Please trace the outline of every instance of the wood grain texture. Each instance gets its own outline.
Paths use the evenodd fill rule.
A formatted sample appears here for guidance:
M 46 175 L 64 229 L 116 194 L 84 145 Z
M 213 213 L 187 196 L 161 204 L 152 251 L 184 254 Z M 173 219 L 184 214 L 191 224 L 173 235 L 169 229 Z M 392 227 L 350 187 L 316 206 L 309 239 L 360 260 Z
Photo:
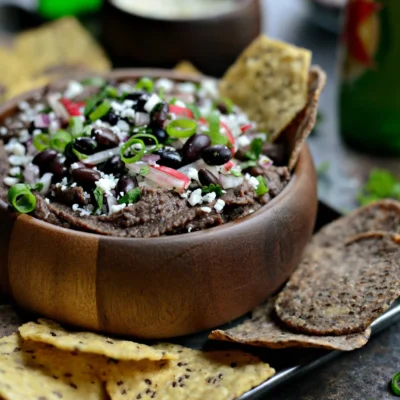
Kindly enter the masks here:
M 97 309 L 95 292 L 97 251 L 98 241 L 97 236 L 66 230 L 61 228 L 53 229 L 53 226 L 25 215 L 20 215 L 14 224 L 9 247 L 9 278 L 13 296 L 19 305 L 29 310 L 69 323 L 85 326 L 97 326 Z

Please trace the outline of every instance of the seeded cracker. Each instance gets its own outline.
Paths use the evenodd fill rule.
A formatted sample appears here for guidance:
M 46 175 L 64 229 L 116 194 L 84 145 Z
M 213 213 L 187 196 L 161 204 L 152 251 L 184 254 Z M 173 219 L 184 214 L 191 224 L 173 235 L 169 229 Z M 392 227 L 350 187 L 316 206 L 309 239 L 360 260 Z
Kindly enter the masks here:
M 0 339 L 0 397 L 5 400 L 27 400 L 31 399 L 64 400 L 102 400 L 107 398 L 102 384 L 93 371 L 96 360 L 92 363 L 83 358 L 32 342 L 22 342 L 18 334 Z
M 106 388 L 112 400 L 141 399 L 184 400 L 210 400 L 214 399 L 223 400 L 234 399 L 273 376 L 275 371 L 256 357 L 239 351 L 226 351 L 204 352 L 194 350 L 171 344 L 160 344 L 155 348 L 176 354 L 180 358 L 175 361 L 151 363 L 144 361 L 136 363 L 121 362 L 110 366 Z
M 246 112 L 251 120 L 256 121 L 260 130 L 268 132 L 271 136 L 272 141 L 276 140 L 283 130 L 307 104 L 308 81 L 311 56 L 310 51 L 278 41 L 270 39 L 265 36 L 261 36 L 246 49 L 235 63 L 226 73 L 220 84 L 220 90 L 221 96 L 229 98 Z
M 82 353 L 86 353 L 102 355 L 117 360 L 128 360 L 137 361 L 145 359 L 150 360 L 157 360 L 172 359 L 176 357 L 173 354 L 138 343 L 116 339 L 112 339 L 89 332 L 69 332 L 64 329 L 58 324 L 49 320 L 39 319 L 38 323 L 32 322 L 27 323 L 20 327 L 19 331 L 23 339 L 52 345 L 58 349 L 66 351 L 76 351 Z
M 400 236 L 382 232 L 370 232 L 354 237 L 347 245 L 339 247 L 315 248 L 307 252 L 297 270 L 292 276 L 284 289 L 278 296 L 275 307 L 278 317 L 286 324 L 297 331 L 318 335 L 342 335 L 364 331 L 375 319 L 385 312 L 400 295 Z
M 362 347 L 367 343 L 371 333 L 370 327 L 364 332 L 355 334 L 342 336 L 314 336 L 297 333 L 289 330 L 276 316 L 274 312 L 274 307 L 275 299 L 271 299 L 266 303 L 253 311 L 252 318 L 237 326 L 226 331 L 216 330 L 211 332 L 209 339 L 226 341 L 248 345 L 278 349 L 293 347 L 299 347 L 304 348 L 308 347 L 317 348 L 322 348 L 332 350 L 350 351 Z

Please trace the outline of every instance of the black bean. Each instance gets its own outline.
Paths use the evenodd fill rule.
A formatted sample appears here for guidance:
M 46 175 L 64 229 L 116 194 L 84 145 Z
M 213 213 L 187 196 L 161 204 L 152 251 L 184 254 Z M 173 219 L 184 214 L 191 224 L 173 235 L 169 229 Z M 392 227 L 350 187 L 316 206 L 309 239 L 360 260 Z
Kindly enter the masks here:
M 159 143 L 163 143 L 167 140 L 168 136 L 166 130 L 160 127 L 157 127 L 151 126 L 152 130 L 151 134 L 155 136 L 159 142 Z
M 92 134 L 94 137 L 98 145 L 99 149 L 100 150 L 104 150 L 116 147 L 119 145 L 120 141 L 118 137 L 111 129 L 105 128 L 94 128 L 92 132 Z
M 95 182 L 99 180 L 101 178 L 101 174 L 97 171 L 93 170 L 89 168 L 79 168 L 72 171 L 72 176 L 75 182 L 80 186 L 81 186 L 86 189 L 94 189 L 96 185 L 95 186 Z
M 191 163 L 201 158 L 202 152 L 211 145 L 211 140 L 209 136 L 204 134 L 195 134 L 188 139 L 182 148 L 182 152 L 185 163 Z
M 57 182 L 64 178 L 68 176 L 68 169 L 65 162 L 66 161 L 64 157 L 57 157 L 52 161 L 51 161 L 48 168 L 48 172 L 52 173 L 53 175 L 53 182 Z
M 151 115 L 151 123 L 153 126 L 157 126 L 162 128 L 168 117 L 168 115 L 169 107 L 167 103 L 163 102 L 159 104 L 152 110 Z
M 125 163 L 121 160 L 120 156 L 116 155 L 109 159 L 104 165 L 103 169 L 104 173 L 109 174 L 117 175 L 123 173 L 125 168 Z
M 32 163 L 36 165 L 40 168 L 42 174 L 43 173 L 48 171 L 49 164 L 57 157 L 57 152 L 54 150 L 50 149 L 46 149 L 38 154 L 33 158 Z
M 71 142 L 67 144 L 64 151 L 64 154 L 67 159 L 69 163 L 73 163 L 79 160 L 78 159 L 78 158 L 73 151 L 74 147 L 74 144 L 75 143 Z
M 95 140 L 91 138 L 87 137 L 82 137 L 77 139 L 76 139 L 73 145 L 73 146 L 78 152 L 86 155 L 90 155 L 94 153 L 97 147 L 97 144 Z
M 229 114 L 227 106 L 224 102 L 219 102 L 221 103 L 218 103 L 216 107 L 217 107 L 217 108 L 221 113 L 222 114 L 226 115 Z
M 124 193 L 125 194 L 139 186 L 136 177 L 125 175 L 120 178 L 117 184 L 116 189 L 117 195 L 120 195 L 120 193 Z
M 139 98 L 137 102 L 133 107 L 137 112 L 143 112 L 145 111 L 144 107 L 150 97 L 150 94 L 146 93 L 143 93 Z
M 102 120 L 109 123 L 111 126 L 115 126 L 118 122 L 119 120 L 119 116 L 112 110 L 110 110 L 106 115 L 101 118 L 101 120 Z
M 133 93 L 131 93 L 126 95 L 124 99 L 129 100 L 137 101 L 143 96 L 148 96 L 148 99 L 150 96 L 145 92 L 141 91 L 137 91 Z
M 232 152 L 227 146 L 221 145 L 215 145 L 210 147 L 209 147 L 203 151 L 201 156 L 205 162 L 209 165 L 219 166 L 224 164 L 231 160 L 232 156 Z
M 217 177 L 212 173 L 208 170 L 204 169 L 200 169 L 198 172 L 198 176 L 201 184 L 204 186 L 209 186 L 210 184 L 214 184 L 219 185 L 219 181 Z
M 181 155 L 177 152 L 178 151 L 161 149 L 153 153 L 160 156 L 160 160 L 157 161 L 157 164 L 171 168 L 176 169 L 180 168 L 183 164 L 183 160 Z

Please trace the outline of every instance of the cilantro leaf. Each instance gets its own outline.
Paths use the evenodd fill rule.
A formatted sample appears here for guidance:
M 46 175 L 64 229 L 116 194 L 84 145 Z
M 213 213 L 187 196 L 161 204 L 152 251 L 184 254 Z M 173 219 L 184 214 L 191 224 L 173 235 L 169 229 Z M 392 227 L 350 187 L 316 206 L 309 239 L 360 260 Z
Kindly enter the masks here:
M 260 176 L 257 177 L 259 184 L 256 190 L 255 189 L 257 196 L 261 196 L 269 192 L 268 184 L 264 177 L 260 175 Z
M 137 188 L 130 190 L 127 194 L 118 200 L 119 204 L 132 204 L 136 203 L 140 200 L 141 194 L 140 188 Z
M 103 195 L 103 190 L 99 187 L 97 187 L 93 192 L 94 199 L 96 203 L 96 207 L 95 207 L 94 212 L 95 214 L 98 210 L 102 210 L 104 200 Z
M 263 140 L 260 138 L 255 138 L 251 143 L 250 147 L 250 151 L 248 151 L 245 155 L 247 159 L 256 161 L 260 157 L 262 150 L 263 144 Z
M 222 189 L 220 185 L 216 184 L 211 184 L 208 186 L 204 186 L 202 189 L 202 195 L 209 194 L 207 193 L 215 192 L 218 198 L 219 197 L 222 195 Z

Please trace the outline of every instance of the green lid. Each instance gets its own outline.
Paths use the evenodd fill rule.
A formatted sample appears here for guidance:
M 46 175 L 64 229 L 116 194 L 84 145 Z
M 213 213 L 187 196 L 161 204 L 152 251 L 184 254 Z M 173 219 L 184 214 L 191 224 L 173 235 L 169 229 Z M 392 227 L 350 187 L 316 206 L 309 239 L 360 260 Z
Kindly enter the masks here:
M 97 10 L 101 7 L 102 0 L 39 0 L 39 12 L 43 17 L 51 19 L 58 18 L 64 16 L 76 15 L 87 12 L 92 12 Z

